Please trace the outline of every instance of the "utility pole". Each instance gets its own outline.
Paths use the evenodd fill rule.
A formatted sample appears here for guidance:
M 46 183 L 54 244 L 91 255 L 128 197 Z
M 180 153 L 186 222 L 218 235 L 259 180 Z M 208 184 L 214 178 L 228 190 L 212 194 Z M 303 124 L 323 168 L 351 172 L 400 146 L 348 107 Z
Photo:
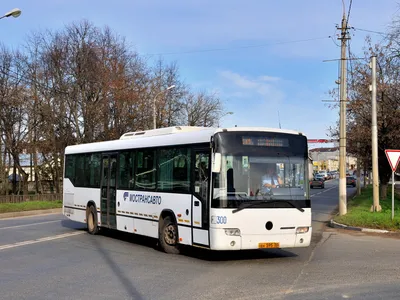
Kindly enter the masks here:
M 359 153 L 357 159 L 357 165 L 356 169 L 357 175 L 357 195 L 360 195 L 361 193 L 361 177 L 360 179 L 361 173 L 361 156 Z M 360 152 L 360 142 L 357 142 L 357 145 L 358 153 Z
M 346 46 L 347 40 L 349 39 L 347 36 L 347 24 L 345 11 L 344 9 L 343 13 L 341 29 L 341 37 L 337 39 L 341 40 L 341 64 L 340 87 L 340 129 L 339 152 L 339 214 L 344 216 L 347 212 L 346 169 L 346 113 L 347 91 L 347 82 L 346 78 L 347 74 Z
M 372 120 L 371 124 L 372 138 L 372 168 L 373 190 L 373 206 L 371 207 L 371 211 L 377 211 L 377 212 L 381 211 L 381 207 L 379 201 L 379 184 L 378 161 L 378 147 L 377 124 L 377 105 L 376 94 L 377 96 L 376 89 L 376 56 L 372 56 L 371 59 L 370 67 L 372 71 L 372 82 L 370 88 L 372 95 Z

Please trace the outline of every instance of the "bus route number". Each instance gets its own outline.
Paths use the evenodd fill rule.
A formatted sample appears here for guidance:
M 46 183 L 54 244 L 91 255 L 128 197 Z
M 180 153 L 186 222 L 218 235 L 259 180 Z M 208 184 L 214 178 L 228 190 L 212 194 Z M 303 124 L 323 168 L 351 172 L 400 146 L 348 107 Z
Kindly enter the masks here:
M 212 218 L 211 223 L 214 224 L 227 224 L 227 217 L 225 216 L 212 216 Z

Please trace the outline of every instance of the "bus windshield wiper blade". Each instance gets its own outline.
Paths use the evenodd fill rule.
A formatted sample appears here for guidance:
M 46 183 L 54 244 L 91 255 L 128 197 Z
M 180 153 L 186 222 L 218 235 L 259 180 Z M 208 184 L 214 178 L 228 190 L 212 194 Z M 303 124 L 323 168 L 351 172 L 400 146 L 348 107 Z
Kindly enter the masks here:
M 250 207 L 260 204 L 265 203 L 269 203 L 269 201 L 261 200 L 253 200 L 255 201 L 251 201 L 240 204 L 236 209 L 231 212 L 234 213 L 239 212 L 239 211 L 244 209 Z
M 284 202 L 288 204 L 302 212 L 304 212 L 304 209 L 295 204 L 291 201 L 287 200 L 261 200 L 257 201 L 253 201 L 246 203 L 241 204 L 238 208 L 232 211 L 232 213 L 235 213 L 247 208 L 261 204 L 267 203 L 271 203 Z

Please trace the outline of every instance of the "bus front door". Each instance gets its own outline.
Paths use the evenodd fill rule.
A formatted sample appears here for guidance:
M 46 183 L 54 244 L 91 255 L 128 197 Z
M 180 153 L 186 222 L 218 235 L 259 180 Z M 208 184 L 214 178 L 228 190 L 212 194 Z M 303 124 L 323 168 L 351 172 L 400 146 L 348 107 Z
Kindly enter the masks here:
M 192 230 L 193 244 L 205 247 L 209 247 L 209 218 L 208 214 L 210 187 L 210 153 L 210 148 L 206 149 L 195 149 L 193 157 L 192 170 L 194 170 L 193 190 L 194 192 L 192 198 Z
M 117 154 L 108 154 L 102 156 L 102 170 L 101 193 L 101 226 L 112 228 L 116 228 L 116 184 L 117 162 Z

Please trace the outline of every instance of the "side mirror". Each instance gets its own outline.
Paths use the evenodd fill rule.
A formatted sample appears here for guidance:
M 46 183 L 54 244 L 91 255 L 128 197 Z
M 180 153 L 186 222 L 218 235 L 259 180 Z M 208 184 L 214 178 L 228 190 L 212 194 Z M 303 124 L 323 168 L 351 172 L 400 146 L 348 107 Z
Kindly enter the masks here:
M 212 172 L 216 173 L 220 173 L 222 160 L 222 156 L 221 153 L 213 153 L 212 158 Z

